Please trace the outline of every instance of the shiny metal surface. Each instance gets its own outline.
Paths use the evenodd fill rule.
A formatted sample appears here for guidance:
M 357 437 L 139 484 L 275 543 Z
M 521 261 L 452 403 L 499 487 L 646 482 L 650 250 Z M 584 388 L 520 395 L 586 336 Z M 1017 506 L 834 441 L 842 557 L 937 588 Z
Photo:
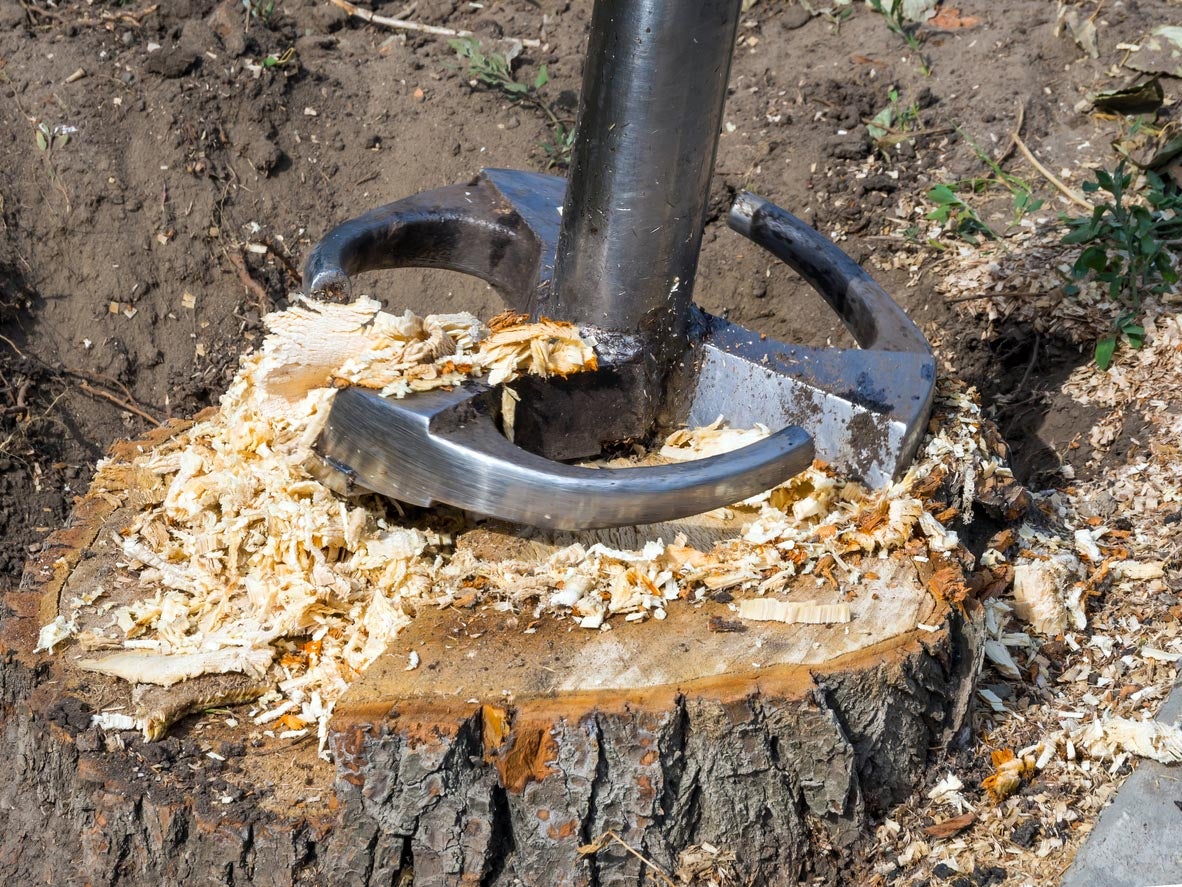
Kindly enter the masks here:
M 481 402 L 488 388 L 469 385 L 452 391 L 434 391 L 396 401 L 359 388 L 346 388 L 335 395 L 331 418 L 316 447 L 326 462 L 372 491 L 424 507 L 442 501 L 482 514 L 553 529 L 572 529 L 658 522 L 705 512 L 720 504 L 740 501 L 770 488 L 807 467 L 814 459 L 811 438 L 798 427 L 786 428 L 761 441 L 726 454 L 690 462 L 646 468 L 596 469 L 570 466 L 537 456 L 507 441 Z
M 921 330 L 870 275 L 829 240 L 789 212 L 751 193 L 741 192 L 727 215 L 729 225 L 778 257 L 800 274 L 830 305 L 861 349 L 811 349 L 762 341 L 743 328 L 715 319 L 696 381 L 691 421 L 701 421 L 722 403 L 712 404 L 721 383 L 734 392 L 725 402 L 737 422 L 802 423 L 814 435 L 818 456 L 876 488 L 888 484 L 911 462 L 922 437 L 935 392 L 936 362 Z
M 381 207 L 336 226 L 315 245 L 304 262 L 303 285 L 305 293 L 343 297 L 350 293 L 349 277 L 368 271 L 407 267 L 434 267 L 467 273 L 486 280 L 506 296 L 514 310 L 536 315 L 537 301 L 550 283 L 566 184 L 561 178 L 513 170 L 485 169 L 469 183 L 425 191 Z
M 822 296 L 839 317 L 861 349 L 880 349 L 930 354 L 930 347 L 920 330 L 872 277 L 833 243 L 789 212 L 750 192 L 740 192 L 728 213 L 729 226 L 769 251 L 791 267 Z
M 592 14 L 578 126 L 558 247 L 554 286 L 548 308 L 554 316 L 582 324 L 640 335 L 649 347 L 670 356 L 684 350 L 706 208 L 742 0 L 597 0 Z

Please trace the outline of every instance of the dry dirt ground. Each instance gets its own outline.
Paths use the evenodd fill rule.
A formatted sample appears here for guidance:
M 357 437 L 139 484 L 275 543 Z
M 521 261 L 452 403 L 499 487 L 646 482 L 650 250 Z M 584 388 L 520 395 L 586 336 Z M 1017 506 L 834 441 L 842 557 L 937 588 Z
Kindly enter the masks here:
M 545 169 L 547 120 L 497 91 L 475 87 L 445 38 L 365 24 L 326 0 L 116 2 L 0 0 L 0 588 L 12 585 L 48 530 L 60 526 L 108 445 L 170 416 L 186 416 L 217 400 L 243 352 L 259 339 L 261 315 L 286 304 L 309 246 L 336 222 L 415 191 L 463 180 L 485 165 Z M 1097 455 L 1086 433 L 1105 412 L 1061 391 L 1062 382 L 1092 358 L 1090 338 L 951 294 L 945 281 L 984 254 L 924 219 L 931 186 L 992 175 L 981 151 L 1030 184 L 1045 205 L 1014 225 L 1011 193 L 1002 187 L 964 196 L 1004 238 L 983 255 L 1056 239 L 1059 212 L 1080 213 L 1010 143 L 1015 130 L 1049 170 L 1075 190 L 1090 176 L 1087 166 L 1114 166 L 1110 142 L 1130 125 L 1127 119 L 1094 116 L 1078 104 L 1091 91 L 1128 85 L 1138 75 L 1120 65 L 1123 48 L 1179 11 L 1165 0 L 1083 3 L 1067 9 L 1097 28 L 1099 56 L 1093 59 L 1057 23 L 1057 4 L 1041 0 L 965 1 L 917 30 L 931 74 L 871 8 L 756 0 L 745 14 L 732 73 L 697 295 L 700 304 L 781 339 L 818 343 L 843 340 L 831 314 L 795 276 L 725 230 L 727 199 L 743 187 L 772 199 L 835 238 L 891 291 L 936 344 L 945 368 L 975 386 L 1013 449 L 1015 472 L 1035 489 L 1089 482 L 1144 452 L 1142 425 L 1132 416 Z M 544 64 L 550 77 L 542 93 L 561 118 L 574 115 L 590 2 L 416 0 L 375 4 L 375 12 L 475 33 L 491 51 L 509 45 L 503 38 L 537 38 L 514 62 L 519 80 L 530 83 Z M 401 271 L 361 282 L 391 307 L 493 313 L 499 298 L 482 284 L 441 272 Z M 898 145 L 876 147 L 865 123 L 894 102 Z M 1166 77 L 1163 119 L 1176 114 L 1180 81 Z

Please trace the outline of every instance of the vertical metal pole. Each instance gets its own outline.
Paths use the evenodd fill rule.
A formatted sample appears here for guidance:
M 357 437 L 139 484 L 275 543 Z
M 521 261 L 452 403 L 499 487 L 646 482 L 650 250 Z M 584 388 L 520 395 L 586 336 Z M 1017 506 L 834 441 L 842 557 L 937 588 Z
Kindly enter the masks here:
M 609 330 L 640 334 L 658 358 L 684 350 L 702 232 L 742 0 L 596 0 L 592 16 L 578 127 L 556 259 L 554 286 L 549 308 L 556 317 Z

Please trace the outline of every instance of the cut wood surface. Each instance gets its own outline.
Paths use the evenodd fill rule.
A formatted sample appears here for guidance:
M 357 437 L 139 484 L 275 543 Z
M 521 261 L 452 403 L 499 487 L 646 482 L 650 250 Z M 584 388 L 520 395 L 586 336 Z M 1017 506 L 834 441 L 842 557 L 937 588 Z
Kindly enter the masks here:
M 244 702 L 261 692 L 248 675 L 207 675 L 169 687 L 135 686 L 78 668 L 76 642 L 54 657 L 31 653 L 39 629 L 73 598 L 100 584 L 114 598 L 135 588 L 115 539 L 159 480 L 132 473 L 124 481 L 139 491 L 128 506 L 98 487 L 80 501 L 70 525 L 52 537 L 6 604 L 0 637 L 0 717 L 7 748 L 23 766 L 0 790 L 0 823 L 0 872 L 33 882 L 159 884 L 195 875 L 207 883 L 388 884 L 413 871 L 415 884 L 634 884 L 704 857 L 742 883 L 789 884 L 811 873 L 839 880 L 873 817 L 907 796 L 922 776 L 930 749 L 945 743 L 962 726 L 981 656 L 974 602 L 955 607 L 928 592 L 933 564 L 903 551 L 867 560 L 855 586 L 812 575 L 797 577 L 782 595 L 788 600 L 850 605 L 850 622 L 820 625 L 740 620 L 728 594 L 669 605 L 666 617 L 589 632 L 570 621 L 484 603 L 425 608 L 338 702 L 328 730 L 334 764 L 317 759 L 315 735 L 284 739 L 274 723 L 251 729 Z M 463 533 L 455 544 L 486 559 L 543 557 L 570 539 L 488 525 Z M 102 732 L 91 721 L 97 711 L 155 718 L 159 728 L 193 711 L 161 742 L 145 742 L 138 730 Z M 705 544 L 719 522 L 700 518 L 680 528 Z M 77 852 L 40 855 L 29 850 L 48 840 Z M 172 432 L 167 429 L 123 449 L 149 448 Z M 627 529 L 586 539 L 627 543 Z

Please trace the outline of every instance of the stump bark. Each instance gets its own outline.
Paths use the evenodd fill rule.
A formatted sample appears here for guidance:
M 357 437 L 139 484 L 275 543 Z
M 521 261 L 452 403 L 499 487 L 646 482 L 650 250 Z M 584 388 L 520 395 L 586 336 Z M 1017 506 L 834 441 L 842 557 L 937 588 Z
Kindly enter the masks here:
M 128 519 L 110 500 L 95 489 L 79 503 L 69 525 L 51 538 L 0 610 L 0 731 L 15 767 L 0 785 L 0 874 L 26 883 L 159 884 L 191 879 L 222 884 L 612 885 L 645 883 L 649 874 L 716 870 L 742 883 L 791 884 L 812 874 L 840 883 L 872 819 L 907 797 L 922 778 L 930 752 L 950 740 L 966 718 L 982 654 L 976 604 L 952 606 L 928 592 L 930 564 L 897 553 L 874 564 L 858 587 L 824 588 L 816 576 L 801 577 L 790 597 L 850 601 L 854 620 L 840 626 L 738 622 L 724 599 L 672 604 L 664 621 L 614 622 L 611 631 L 587 631 L 551 617 L 533 619 L 489 606 L 424 611 L 338 703 L 330 726 L 332 765 L 316 758 L 315 743 L 262 738 L 247 742 L 225 713 L 188 716 L 161 742 L 145 742 L 137 732 L 103 733 L 91 725 L 91 712 L 114 705 L 133 706 L 132 689 L 116 679 L 77 670 L 70 654 L 33 654 L 37 631 L 83 583 L 118 576 L 116 548 L 103 542 Z M 169 689 L 173 707 L 201 708 L 241 679 L 204 677 Z M 547 543 L 486 527 L 458 541 L 495 552 Z

